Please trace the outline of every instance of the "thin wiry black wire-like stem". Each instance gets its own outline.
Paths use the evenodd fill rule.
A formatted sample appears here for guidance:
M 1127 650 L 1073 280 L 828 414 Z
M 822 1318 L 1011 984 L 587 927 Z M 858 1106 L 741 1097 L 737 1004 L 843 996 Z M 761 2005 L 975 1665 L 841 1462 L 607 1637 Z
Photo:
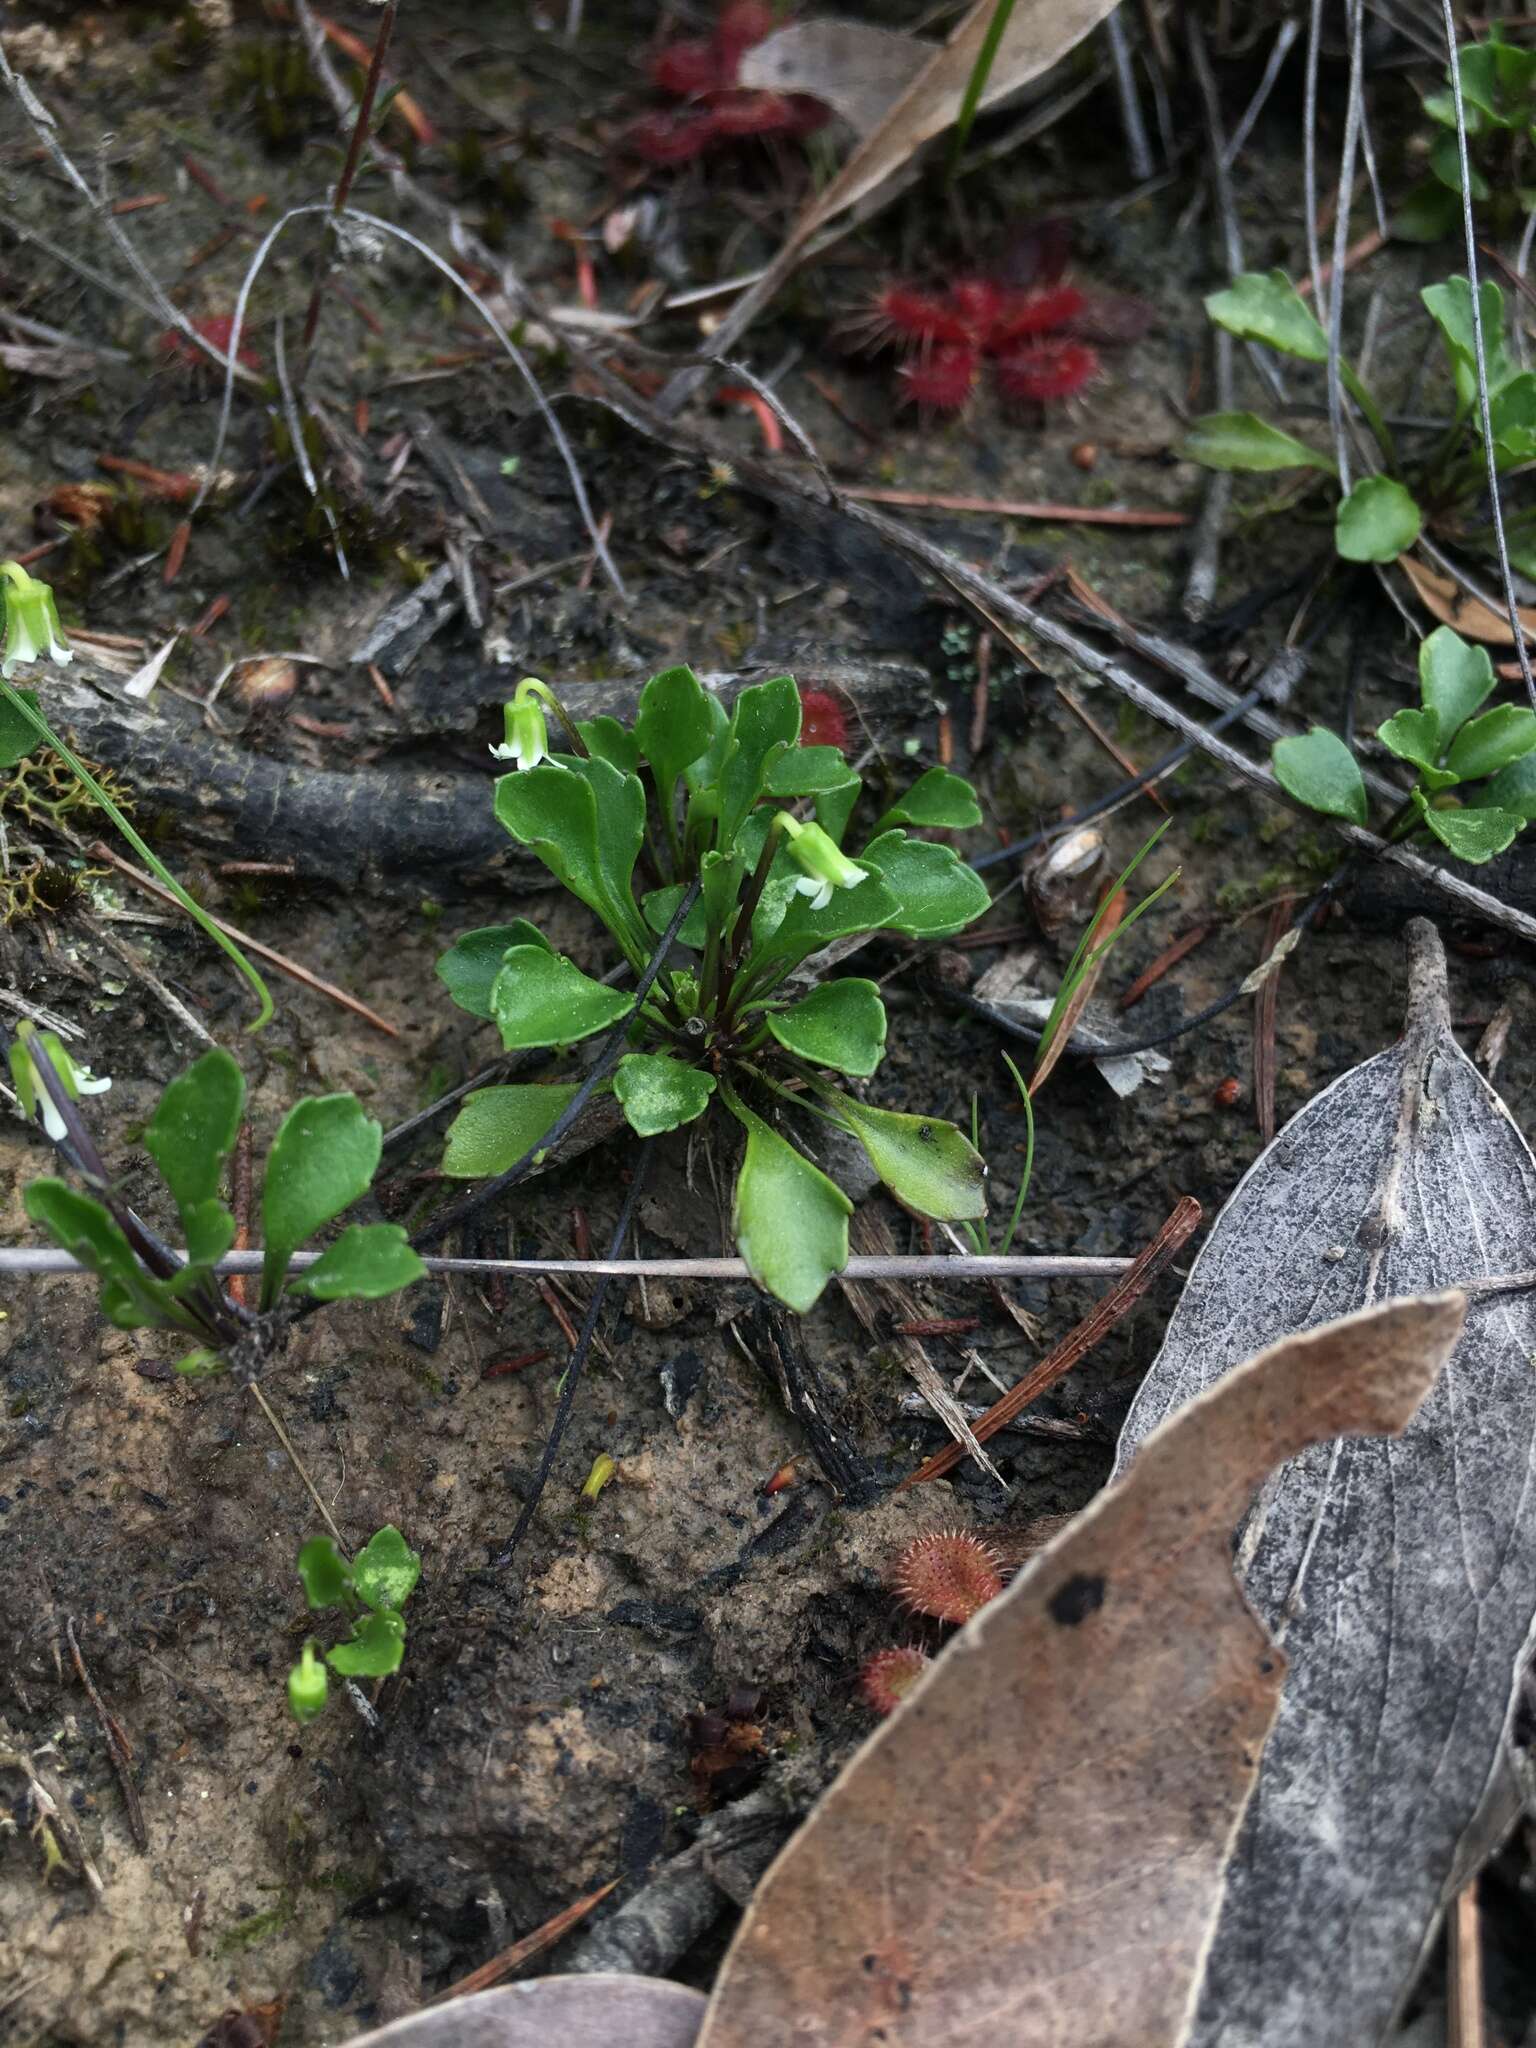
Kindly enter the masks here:
M 1455 21 L 1450 0 L 1441 0 L 1455 115 L 1468 288 L 1470 295 L 1479 410 L 1494 531 L 1506 609 L 1523 678 L 1531 706 L 1536 711 L 1536 681 L 1529 657 L 1505 537 L 1493 432 L 1477 260 L 1477 252 L 1465 110 L 1460 75 Z
M 637 985 L 634 1004 L 609 1032 L 587 1077 L 555 1123 L 517 1162 L 425 1225 L 411 1240 L 417 1251 L 442 1240 L 452 1229 L 525 1177 L 537 1161 L 558 1145 L 621 1057 L 630 1025 L 661 971 L 671 947 L 700 891 L 697 879 L 688 887 Z
M 507 1544 L 491 1559 L 492 1570 L 506 1568 L 534 1517 L 573 1412 L 576 1394 L 612 1277 L 604 1274 L 596 1282 L 577 1340 L 564 1373 L 555 1416 L 534 1478 Z M 616 1261 L 622 1252 L 648 1173 L 653 1140 L 641 1141 L 635 1166 L 607 1255 Z

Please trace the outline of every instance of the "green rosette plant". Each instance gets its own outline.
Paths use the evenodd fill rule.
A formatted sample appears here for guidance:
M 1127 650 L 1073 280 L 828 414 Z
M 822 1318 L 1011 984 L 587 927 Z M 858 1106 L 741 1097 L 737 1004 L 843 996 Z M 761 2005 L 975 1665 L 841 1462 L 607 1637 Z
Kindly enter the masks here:
M 527 678 L 506 709 L 506 745 L 493 751 L 517 764 L 494 787 L 498 821 L 597 917 L 646 992 L 639 996 L 586 973 L 525 920 L 463 933 L 437 969 L 457 1005 L 498 1028 L 504 1049 L 564 1050 L 601 1032 L 623 1043 L 605 1081 L 637 1136 L 651 1138 L 719 1113 L 736 1124 L 742 1148 L 733 1204 L 734 1239 L 756 1281 L 791 1308 L 806 1311 L 847 1261 L 850 1200 L 809 1156 L 781 1108 L 819 1118 L 855 1138 L 892 1194 L 919 1216 L 964 1223 L 985 1214 L 985 1162 L 958 1127 L 936 1118 L 872 1107 L 848 1087 L 875 1074 L 887 1049 L 887 1015 L 874 982 L 857 976 L 818 979 L 807 965 L 827 949 L 880 931 L 924 941 L 955 935 L 989 907 L 986 887 L 949 845 L 912 836 L 907 828 L 974 828 L 981 816 L 971 785 L 936 766 L 847 844 L 862 781 L 837 745 L 801 745 L 801 695 L 789 675 L 743 689 L 729 713 L 685 665 L 650 678 L 631 728 L 608 716 L 572 723 L 544 684 Z M 468 1096 L 448 1134 L 443 1171 L 469 1179 L 503 1175 L 535 1153 L 578 1094 L 574 1082 L 490 1086 Z M 675 940 L 647 987 L 647 970 L 671 927 Z M 545 712 L 555 715 L 571 751 L 554 747 Z

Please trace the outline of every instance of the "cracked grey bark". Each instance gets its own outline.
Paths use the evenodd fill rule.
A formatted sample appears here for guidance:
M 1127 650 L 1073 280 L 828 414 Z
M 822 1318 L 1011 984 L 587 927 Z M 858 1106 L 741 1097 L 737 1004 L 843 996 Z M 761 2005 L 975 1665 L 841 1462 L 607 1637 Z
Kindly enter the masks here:
M 493 817 L 494 763 L 481 775 L 371 766 L 344 772 L 308 768 L 259 755 L 208 732 L 172 699 L 162 711 L 123 697 L 116 680 L 77 660 L 68 670 L 49 670 L 41 693 L 44 712 L 85 757 L 120 773 L 135 794 L 139 823 L 169 811 L 190 840 L 232 858 L 291 862 L 301 879 L 389 892 L 470 885 L 504 872 L 526 883 L 548 878 L 541 864 L 512 842 Z M 879 725 L 907 724 L 927 711 L 931 694 L 926 673 L 907 664 L 838 660 L 804 667 L 806 682 L 830 682 L 854 695 L 862 715 Z M 510 696 L 516 674 L 468 660 L 437 687 L 413 681 L 411 699 L 422 730 L 467 732 L 479 711 Z M 644 677 L 554 684 L 574 717 L 633 716 Z M 706 678 L 727 705 L 758 674 Z
M 1505 1731 L 1536 1605 L 1536 1295 L 1515 1292 L 1473 1300 L 1463 1338 L 1419 1414 L 1399 1441 L 1348 1439 L 1304 1453 L 1275 1474 L 1256 1503 L 1238 1546 L 1249 1599 L 1283 1644 L 1291 1669 L 1234 1858 L 1191 2036 L 1199 2048 L 1361 2048 L 1387 2036 L 1445 1902 L 1489 1843 L 1489 1816 L 1502 1798 Z M 1504 1107 L 1451 1037 L 1439 936 L 1420 920 L 1410 927 L 1410 999 L 1403 1041 L 1345 1075 L 1305 1107 L 1250 1170 L 1217 1220 L 1125 1426 L 1117 1470 L 1168 1414 L 1266 1343 L 1370 1304 L 1536 1264 L 1536 1163 Z

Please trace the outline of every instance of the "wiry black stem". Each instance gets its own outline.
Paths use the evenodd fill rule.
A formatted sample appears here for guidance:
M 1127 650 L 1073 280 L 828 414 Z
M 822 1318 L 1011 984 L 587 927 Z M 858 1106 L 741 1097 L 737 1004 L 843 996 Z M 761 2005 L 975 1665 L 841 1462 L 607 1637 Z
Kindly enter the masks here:
M 534 1517 L 567 1428 L 574 1405 L 575 1397 L 612 1276 L 603 1274 L 596 1283 L 577 1340 L 564 1374 L 555 1416 L 536 1474 L 509 1540 L 491 1560 L 492 1569 L 503 1569 L 510 1561 Z M 611 1260 L 620 1258 L 648 1172 L 653 1142 L 645 1139 L 638 1148 L 635 1167 L 606 1256 Z

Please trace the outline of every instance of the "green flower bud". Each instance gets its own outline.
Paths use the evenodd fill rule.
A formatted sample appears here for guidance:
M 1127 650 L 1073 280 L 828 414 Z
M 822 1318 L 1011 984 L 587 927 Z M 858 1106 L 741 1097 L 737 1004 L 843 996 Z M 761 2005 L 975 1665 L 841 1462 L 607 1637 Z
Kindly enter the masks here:
M 310 1723 L 326 1708 L 328 1693 L 328 1677 L 324 1664 L 317 1656 L 313 1639 L 304 1644 L 298 1663 L 291 1668 L 288 1679 L 288 1702 L 293 1716 L 302 1726 Z

